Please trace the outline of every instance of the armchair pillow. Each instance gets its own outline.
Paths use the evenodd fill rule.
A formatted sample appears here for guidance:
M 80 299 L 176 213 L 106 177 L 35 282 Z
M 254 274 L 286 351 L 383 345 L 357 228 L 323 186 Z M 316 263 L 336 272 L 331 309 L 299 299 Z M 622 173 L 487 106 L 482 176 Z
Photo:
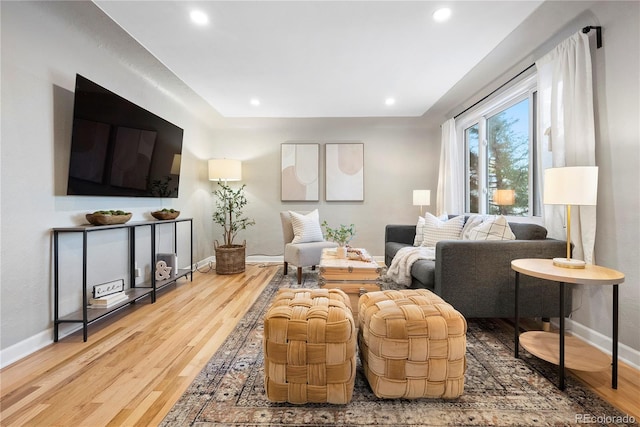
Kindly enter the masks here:
M 291 211 L 289 211 L 294 234 L 294 237 L 291 243 L 295 244 L 300 243 L 320 242 L 324 240 L 319 220 L 319 214 L 317 209 L 305 215 Z

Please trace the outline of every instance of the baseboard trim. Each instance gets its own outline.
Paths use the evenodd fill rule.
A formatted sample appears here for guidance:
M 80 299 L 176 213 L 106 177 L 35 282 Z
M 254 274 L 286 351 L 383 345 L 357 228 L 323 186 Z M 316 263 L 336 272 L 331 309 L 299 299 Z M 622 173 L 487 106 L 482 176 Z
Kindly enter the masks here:
M 53 329 L 50 328 L 0 351 L 0 368 L 4 368 L 37 351 L 53 343 Z
M 589 328 L 571 319 L 566 319 L 566 323 L 565 326 L 566 330 L 570 330 L 572 335 L 597 348 L 604 353 L 610 356 L 612 355 L 612 338 Z M 640 351 L 634 349 L 624 344 L 620 343 L 618 345 L 618 359 L 628 365 L 640 371 Z

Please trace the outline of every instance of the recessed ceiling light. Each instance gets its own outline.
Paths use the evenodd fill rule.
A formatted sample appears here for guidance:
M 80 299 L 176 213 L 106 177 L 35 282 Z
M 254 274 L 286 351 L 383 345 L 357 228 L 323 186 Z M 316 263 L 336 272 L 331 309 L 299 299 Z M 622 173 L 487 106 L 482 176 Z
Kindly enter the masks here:
M 198 25 L 204 25 L 208 24 L 209 20 L 208 16 L 203 12 L 199 10 L 192 10 L 190 14 L 191 21 Z
M 252 98 L 250 101 L 250 104 L 254 106 L 259 106 L 260 104 L 260 100 L 256 98 Z
M 451 17 L 452 12 L 450 8 L 441 8 L 436 10 L 433 14 L 433 19 L 437 22 L 443 22 L 447 20 Z
M 395 104 L 395 99 L 390 97 L 386 99 L 385 100 L 385 105 L 390 106 Z

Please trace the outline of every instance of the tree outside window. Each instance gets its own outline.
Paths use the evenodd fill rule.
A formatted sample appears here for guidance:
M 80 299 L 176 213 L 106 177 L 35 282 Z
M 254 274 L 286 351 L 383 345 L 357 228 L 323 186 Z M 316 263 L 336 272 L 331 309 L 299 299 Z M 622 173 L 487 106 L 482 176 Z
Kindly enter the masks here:
M 533 110 L 535 103 L 535 79 L 531 78 L 528 83 L 521 85 L 512 92 L 502 95 L 502 99 L 490 100 L 491 105 L 484 109 L 480 107 L 460 120 L 461 134 L 464 139 L 466 171 L 466 213 L 497 214 L 513 216 L 531 216 L 533 212 L 531 205 L 533 198 L 532 178 L 533 168 L 532 143 L 534 136 Z

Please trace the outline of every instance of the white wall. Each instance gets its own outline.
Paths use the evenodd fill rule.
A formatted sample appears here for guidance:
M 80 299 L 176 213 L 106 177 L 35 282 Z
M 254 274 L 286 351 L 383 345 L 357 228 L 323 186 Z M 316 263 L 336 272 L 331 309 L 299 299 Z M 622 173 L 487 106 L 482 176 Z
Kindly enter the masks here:
M 620 342 L 634 349 L 640 350 L 640 271 L 640 52 L 640 2 L 597 2 L 590 9 L 595 16 L 597 24 L 603 27 L 603 48 L 592 53 L 596 91 L 596 163 L 600 167 L 597 211 L 598 225 L 596 237 L 595 258 L 597 264 L 617 269 L 626 275 L 625 283 L 620 286 Z M 596 286 L 579 289 L 574 296 L 578 298 L 572 321 L 611 338 L 612 300 L 612 290 Z
M 230 157 L 243 159 L 243 181 L 247 186 L 246 191 L 249 202 L 246 213 L 257 221 L 246 233 L 248 255 L 282 255 L 283 249 L 281 225 L 278 211 L 283 210 L 307 210 L 318 208 L 322 219 L 326 219 L 331 225 L 355 223 L 357 234 L 351 244 L 367 248 L 374 255 L 384 255 L 384 228 L 385 224 L 415 222 L 420 208 L 412 206 L 412 189 L 417 188 L 436 188 L 437 164 L 439 156 L 439 142 L 426 137 L 425 130 L 418 119 L 386 119 L 235 119 L 230 121 L 233 128 L 221 131 L 219 135 L 228 147 L 219 149 L 218 157 Z M 320 202 L 280 202 L 280 144 L 291 141 L 319 143 L 322 163 L 325 142 L 358 141 L 364 143 L 365 169 L 365 193 L 364 202 L 324 202 L 324 169 L 320 169 Z M 214 238 L 221 239 L 218 231 Z
M 220 238 L 220 230 L 211 222 L 213 184 L 207 181 L 206 160 L 215 156 L 243 159 L 243 183 L 247 184 L 248 213 L 257 223 L 241 237 L 247 240 L 249 255 L 281 255 L 283 249 L 279 216 L 279 210 L 318 208 L 329 223 L 356 223 L 358 234 L 353 243 L 367 247 L 375 255 L 383 255 L 384 224 L 414 222 L 419 210 L 411 204 L 413 188 L 435 189 L 440 137 L 428 139 L 421 118 L 357 119 L 224 119 L 122 31 L 90 2 L 44 2 L 0 2 L 2 23 L 2 86 L 1 241 L 0 290 L 2 366 L 51 341 L 53 312 L 52 245 L 51 228 L 85 223 L 84 215 L 95 210 L 115 208 L 133 211 L 133 221 L 149 219 L 149 212 L 163 206 L 182 210 L 181 216 L 194 218 L 195 261 L 213 256 L 213 238 Z M 76 72 L 83 75 L 185 129 L 179 199 L 153 199 L 81 197 L 65 195 L 73 104 L 73 90 Z M 281 203 L 280 198 L 280 144 L 289 141 L 333 142 L 347 140 L 365 143 L 365 202 L 344 203 Z M 102 232 L 90 236 L 91 251 L 89 279 L 90 285 L 126 275 L 126 248 L 122 232 Z M 77 235 L 61 239 L 62 257 L 63 310 L 70 311 L 80 302 L 80 243 Z M 138 265 L 150 273 L 150 263 L 142 255 Z M 146 254 L 141 237 L 136 253 Z

